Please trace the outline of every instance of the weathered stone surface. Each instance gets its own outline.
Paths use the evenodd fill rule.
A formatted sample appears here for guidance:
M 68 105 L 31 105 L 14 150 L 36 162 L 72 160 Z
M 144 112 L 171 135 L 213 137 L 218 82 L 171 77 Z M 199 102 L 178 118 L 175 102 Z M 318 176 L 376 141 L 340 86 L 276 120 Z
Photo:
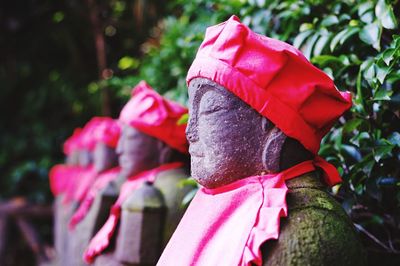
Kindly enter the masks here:
M 143 264 L 150 264 L 155 265 L 161 253 L 162 237 L 163 229 L 165 221 L 165 213 L 166 209 L 163 196 L 159 190 L 149 183 L 145 183 L 142 187 L 134 191 L 124 203 L 122 207 L 122 212 L 119 229 L 116 240 L 115 257 L 120 263 Z
M 88 245 L 90 240 L 98 230 L 99 230 L 106 220 L 108 216 L 110 208 L 115 201 L 117 197 L 116 195 L 110 195 L 106 193 L 99 193 L 99 197 L 96 197 L 87 215 L 80 223 L 78 223 L 73 231 L 67 229 L 68 235 L 68 265 L 80 266 L 84 266 L 86 265 L 83 260 L 83 254 Z M 89 154 L 83 153 L 84 163 L 87 161 L 89 156 L 92 161 L 96 172 L 99 173 L 112 168 L 116 166 L 117 160 L 115 149 L 112 148 L 103 143 L 100 142 L 96 144 L 93 154 Z
M 309 265 L 313 266 L 322 265 L 366 265 L 366 254 L 351 223 L 346 214 L 338 203 L 322 189 L 322 185 L 318 181 L 318 177 L 313 173 L 288 181 L 289 192 L 287 198 L 289 212 L 289 216 L 281 220 L 281 232 L 278 240 L 267 242 L 262 248 L 264 256 L 264 265 Z
M 87 215 L 81 222 L 77 224 L 75 230 L 69 233 L 71 234 L 70 241 L 71 241 L 70 246 L 72 250 L 73 257 L 71 259 L 72 265 L 77 266 L 85 266 L 86 264 L 83 260 L 83 254 L 89 243 L 91 239 L 95 234 L 103 225 L 108 218 L 110 209 L 112 205 L 117 199 L 116 195 L 110 195 L 106 193 L 100 193 L 95 199 Z
M 188 193 L 191 188 L 189 187 L 183 187 L 178 184 L 189 176 L 187 169 L 180 168 L 162 172 L 157 177 L 153 185 L 160 190 L 164 198 L 167 209 L 165 220 L 165 225 L 163 233 L 163 241 L 162 247 L 165 247 L 171 237 L 184 213 L 185 209 L 181 205 L 184 196 Z

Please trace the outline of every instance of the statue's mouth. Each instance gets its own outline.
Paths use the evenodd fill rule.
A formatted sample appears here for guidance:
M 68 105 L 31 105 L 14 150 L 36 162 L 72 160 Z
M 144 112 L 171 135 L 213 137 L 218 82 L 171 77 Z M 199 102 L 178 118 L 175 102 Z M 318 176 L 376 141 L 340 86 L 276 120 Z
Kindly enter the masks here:
M 196 147 L 193 147 L 195 146 L 191 144 L 189 147 L 189 152 L 192 157 L 204 157 L 204 154 L 200 152 L 199 151 Z

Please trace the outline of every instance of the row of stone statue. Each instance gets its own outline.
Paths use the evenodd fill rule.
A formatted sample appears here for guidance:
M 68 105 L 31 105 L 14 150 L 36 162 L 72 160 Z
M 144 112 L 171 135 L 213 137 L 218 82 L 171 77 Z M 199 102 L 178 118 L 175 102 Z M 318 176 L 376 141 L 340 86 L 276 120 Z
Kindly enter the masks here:
M 256 34 L 232 15 L 228 21 L 208 28 L 204 40 L 188 73 L 189 119 L 187 124 L 183 122 L 188 113 L 186 108 L 161 96 L 143 81 L 133 89 L 131 98 L 122 110 L 118 119 L 95 117 L 70 137 L 64 144 L 66 164 L 54 166 L 50 174 L 51 187 L 55 197 L 55 241 L 58 264 L 63 265 L 84 265 L 89 262 L 98 265 L 316 265 L 362 265 L 365 261 L 364 252 L 352 224 L 338 203 L 326 191 L 325 187 L 340 183 L 341 178 L 333 166 L 317 155 L 321 139 L 329 130 L 333 124 L 351 105 L 351 94 L 337 90 L 331 79 L 313 65 L 297 50 L 288 44 Z M 191 188 L 182 185 L 190 175 L 201 185 L 188 208 L 182 209 L 182 200 Z

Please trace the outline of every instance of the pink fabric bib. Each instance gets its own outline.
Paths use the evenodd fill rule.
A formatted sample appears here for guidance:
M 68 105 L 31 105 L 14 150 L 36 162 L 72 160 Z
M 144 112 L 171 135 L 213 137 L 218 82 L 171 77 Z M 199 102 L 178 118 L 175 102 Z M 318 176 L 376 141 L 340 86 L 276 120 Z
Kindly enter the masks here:
M 106 222 L 103 226 L 97 233 L 90 242 L 89 245 L 84 254 L 84 261 L 88 263 L 92 263 L 97 256 L 102 253 L 102 251 L 108 247 L 110 240 L 113 235 L 121 214 L 121 207 L 123 203 L 131 193 L 133 191 L 139 188 L 145 181 L 154 182 L 157 175 L 162 172 L 165 171 L 178 168 L 184 165 L 180 162 L 176 162 L 162 165 L 158 167 L 141 173 L 128 179 L 129 180 L 125 181 L 121 188 L 119 196 L 117 200 L 111 209 L 109 217 Z
M 83 220 L 89 211 L 95 198 L 100 191 L 107 186 L 108 183 L 117 178 L 120 171 L 120 167 L 116 167 L 106 171 L 102 173 L 98 176 L 93 184 L 90 188 L 85 197 L 81 203 L 79 207 L 73 215 L 70 221 L 69 226 L 70 230 L 73 230 L 78 223 Z
M 49 174 L 50 188 L 54 196 L 57 196 L 65 192 L 68 186 L 68 182 L 70 181 L 71 177 L 72 176 L 76 175 L 80 169 L 80 167 L 76 166 L 72 166 L 64 164 L 58 164 L 54 166 L 50 170 Z
M 225 186 L 214 189 L 200 188 L 165 249 L 157 265 L 162 266 L 181 266 L 198 265 L 202 266 L 227 265 L 231 266 L 238 265 L 245 266 L 253 264 L 262 265 L 262 256 L 259 248 L 265 241 L 279 238 L 280 217 L 287 217 L 286 193 L 288 189 L 284 181 L 293 178 L 314 170 L 316 165 L 323 169 L 330 184 L 338 181 L 338 173 L 332 172 L 333 167 L 321 158 L 318 158 L 314 161 L 308 161 L 304 162 L 277 174 L 270 174 L 262 176 L 254 176 L 239 180 Z
M 65 188 L 65 195 L 63 203 L 65 204 L 69 204 L 72 200 L 76 200 L 77 194 L 77 190 L 81 181 L 82 176 L 85 175 L 86 172 L 90 170 L 92 166 L 84 167 L 82 167 L 78 166 L 74 172 L 69 177 L 66 183 Z
M 89 167 L 82 171 L 76 184 L 74 190 L 73 195 L 73 199 L 76 201 L 80 202 L 83 200 L 91 186 L 94 182 L 98 174 L 93 165 L 90 165 Z

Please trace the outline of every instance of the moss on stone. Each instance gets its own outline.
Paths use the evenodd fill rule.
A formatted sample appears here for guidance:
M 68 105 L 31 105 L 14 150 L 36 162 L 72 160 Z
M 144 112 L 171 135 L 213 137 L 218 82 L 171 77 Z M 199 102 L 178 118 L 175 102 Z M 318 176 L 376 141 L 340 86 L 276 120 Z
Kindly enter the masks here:
M 327 193 L 323 189 L 315 175 L 306 175 L 297 178 L 296 182 L 288 182 L 289 192 L 287 198 L 289 213 L 288 217 L 281 220 L 281 231 L 279 239 L 275 241 L 268 241 L 262 248 L 264 265 L 365 265 L 365 252 L 360 242 L 353 226 L 351 222 L 339 204 Z

